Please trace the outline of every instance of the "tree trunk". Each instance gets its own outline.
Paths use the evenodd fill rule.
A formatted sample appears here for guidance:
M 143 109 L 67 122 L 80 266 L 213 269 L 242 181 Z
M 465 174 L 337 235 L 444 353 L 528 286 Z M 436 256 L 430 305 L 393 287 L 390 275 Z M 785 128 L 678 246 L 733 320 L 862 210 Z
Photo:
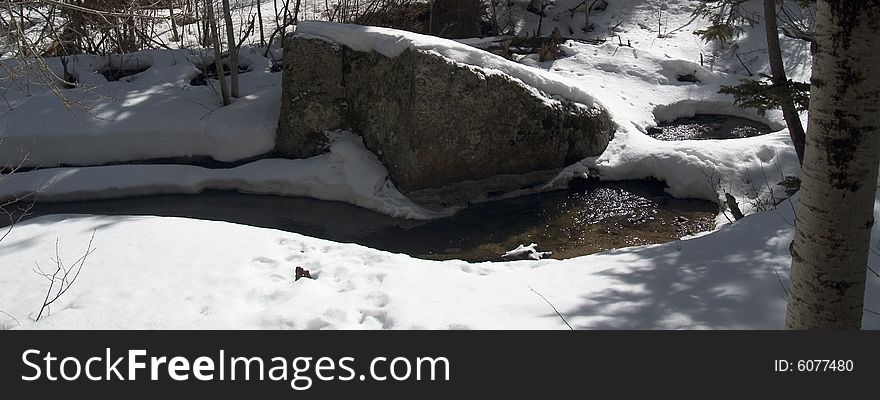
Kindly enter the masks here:
M 260 43 L 261 48 L 266 46 L 266 44 L 264 32 L 264 26 L 263 19 L 261 11 L 261 0 L 257 0 L 257 17 L 259 21 Z
M 816 36 L 818 47 L 813 59 L 809 130 L 802 172 L 802 184 L 792 254 L 791 284 L 786 323 L 788 329 L 857 329 L 861 326 L 869 244 L 880 155 L 880 63 L 876 62 L 877 43 L 876 32 L 880 31 L 880 4 L 875 2 L 837 1 L 819 0 L 817 8 Z
M 229 60 L 231 88 L 231 95 L 234 99 L 239 97 L 239 84 L 238 61 L 238 50 L 236 44 L 236 37 L 232 19 L 230 4 L 229 0 L 222 0 L 222 4 L 228 44 Z
M 780 100 L 785 121 L 789 131 L 792 142 L 797 154 L 799 162 L 803 165 L 805 141 L 805 133 L 793 101 L 785 71 L 779 41 L 778 25 L 776 7 L 776 0 L 763 0 L 764 9 L 766 33 L 773 85 L 779 87 L 784 87 L 789 88 L 784 91 L 784 98 Z
M 217 24 L 213 7 L 212 0 L 205 0 L 205 5 L 207 17 L 210 27 L 211 37 L 213 42 L 214 62 L 215 70 L 220 84 L 222 101 L 224 106 L 231 104 L 224 71 L 221 59 L 220 40 Z
M 174 0 L 170 0 L 168 5 L 169 15 L 172 31 L 172 36 L 171 41 L 175 42 L 180 41 L 180 36 L 176 24 L 174 12 Z
M 202 22 L 202 30 L 203 34 L 201 38 L 202 42 L 202 45 L 206 47 L 211 46 L 214 41 L 211 33 L 211 29 L 210 20 L 207 16 L 208 15 L 206 10 L 203 10 L 205 17 Z M 208 1 L 212 0 L 204 0 L 204 5 L 208 5 Z

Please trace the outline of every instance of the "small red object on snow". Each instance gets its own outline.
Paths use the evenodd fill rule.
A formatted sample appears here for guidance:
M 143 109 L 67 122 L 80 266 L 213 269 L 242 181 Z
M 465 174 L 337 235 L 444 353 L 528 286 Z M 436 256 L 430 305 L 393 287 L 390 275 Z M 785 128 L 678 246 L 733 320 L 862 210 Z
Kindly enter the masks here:
M 311 276 L 309 271 L 299 266 L 295 268 L 295 281 L 297 281 L 301 278 L 304 278 L 315 279 Z

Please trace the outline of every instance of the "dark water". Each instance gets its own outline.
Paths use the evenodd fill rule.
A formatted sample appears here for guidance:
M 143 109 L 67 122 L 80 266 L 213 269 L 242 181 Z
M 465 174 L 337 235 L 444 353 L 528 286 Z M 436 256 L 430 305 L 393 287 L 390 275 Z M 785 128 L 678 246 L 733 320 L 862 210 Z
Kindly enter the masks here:
M 224 221 L 283 230 L 336 241 L 357 243 L 379 249 L 432 259 L 461 259 L 469 261 L 500 260 L 503 253 L 521 244 L 537 243 L 539 250 L 553 252 L 552 258 L 567 258 L 627 246 L 665 242 L 712 228 L 717 206 L 707 201 L 674 199 L 663 192 L 663 184 L 656 181 L 601 182 L 594 180 L 576 180 L 569 189 L 474 205 L 450 217 L 427 221 L 396 219 L 344 203 L 305 198 L 242 194 L 224 191 L 211 191 L 198 195 L 162 195 L 113 200 L 37 204 L 31 217 L 59 213 L 81 213 L 115 215 L 158 215 Z
M 131 76 L 136 75 L 149 69 L 150 65 L 146 65 L 148 66 L 127 69 L 117 68 L 104 68 L 98 71 L 97 72 L 103 75 L 109 81 L 118 81 L 123 78 L 126 78 Z M 127 81 L 133 80 L 132 78 Z
M 743 138 L 763 135 L 771 132 L 769 125 L 743 118 L 725 115 L 707 114 L 698 114 L 693 117 L 687 118 L 681 118 L 668 122 L 661 123 L 656 127 L 647 128 L 648 135 L 657 139 L 666 141 L 685 140 L 698 140 Z

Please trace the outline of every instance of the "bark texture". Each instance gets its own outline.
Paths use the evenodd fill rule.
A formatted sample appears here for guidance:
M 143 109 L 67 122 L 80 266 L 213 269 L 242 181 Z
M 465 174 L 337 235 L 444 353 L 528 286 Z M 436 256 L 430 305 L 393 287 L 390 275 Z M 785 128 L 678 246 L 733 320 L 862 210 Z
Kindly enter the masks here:
M 880 155 L 880 62 L 878 58 L 876 32 L 880 31 L 880 1 L 835 1 L 819 0 L 817 7 L 817 50 L 813 62 L 809 127 L 802 173 L 802 184 L 792 256 L 791 284 L 786 323 L 788 329 L 857 329 L 861 327 L 869 244 Z

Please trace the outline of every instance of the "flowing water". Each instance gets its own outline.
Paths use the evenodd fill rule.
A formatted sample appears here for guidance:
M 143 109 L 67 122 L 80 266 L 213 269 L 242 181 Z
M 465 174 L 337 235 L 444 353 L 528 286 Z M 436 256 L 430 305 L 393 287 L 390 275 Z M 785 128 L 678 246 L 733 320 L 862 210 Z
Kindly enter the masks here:
M 539 251 L 552 251 L 552 258 L 566 258 L 622 247 L 672 241 L 684 236 L 713 228 L 718 205 L 707 201 L 675 199 L 663 192 L 664 183 L 656 181 L 632 181 L 606 182 L 579 179 L 567 189 L 473 205 L 450 217 L 427 221 L 397 219 L 344 203 L 306 198 L 243 194 L 225 191 L 210 191 L 197 195 L 160 195 L 110 200 L 37 204 L 31 216 L 64 213 L 79 213 L 113 215 L 159 215 L 223 221 L 283 230 L 335 241 L 356 243 L 379 249 L 430 259 L 461 259 L 469 261 L 500 260 L 503 253 L 522 244 L 537 243 Z

